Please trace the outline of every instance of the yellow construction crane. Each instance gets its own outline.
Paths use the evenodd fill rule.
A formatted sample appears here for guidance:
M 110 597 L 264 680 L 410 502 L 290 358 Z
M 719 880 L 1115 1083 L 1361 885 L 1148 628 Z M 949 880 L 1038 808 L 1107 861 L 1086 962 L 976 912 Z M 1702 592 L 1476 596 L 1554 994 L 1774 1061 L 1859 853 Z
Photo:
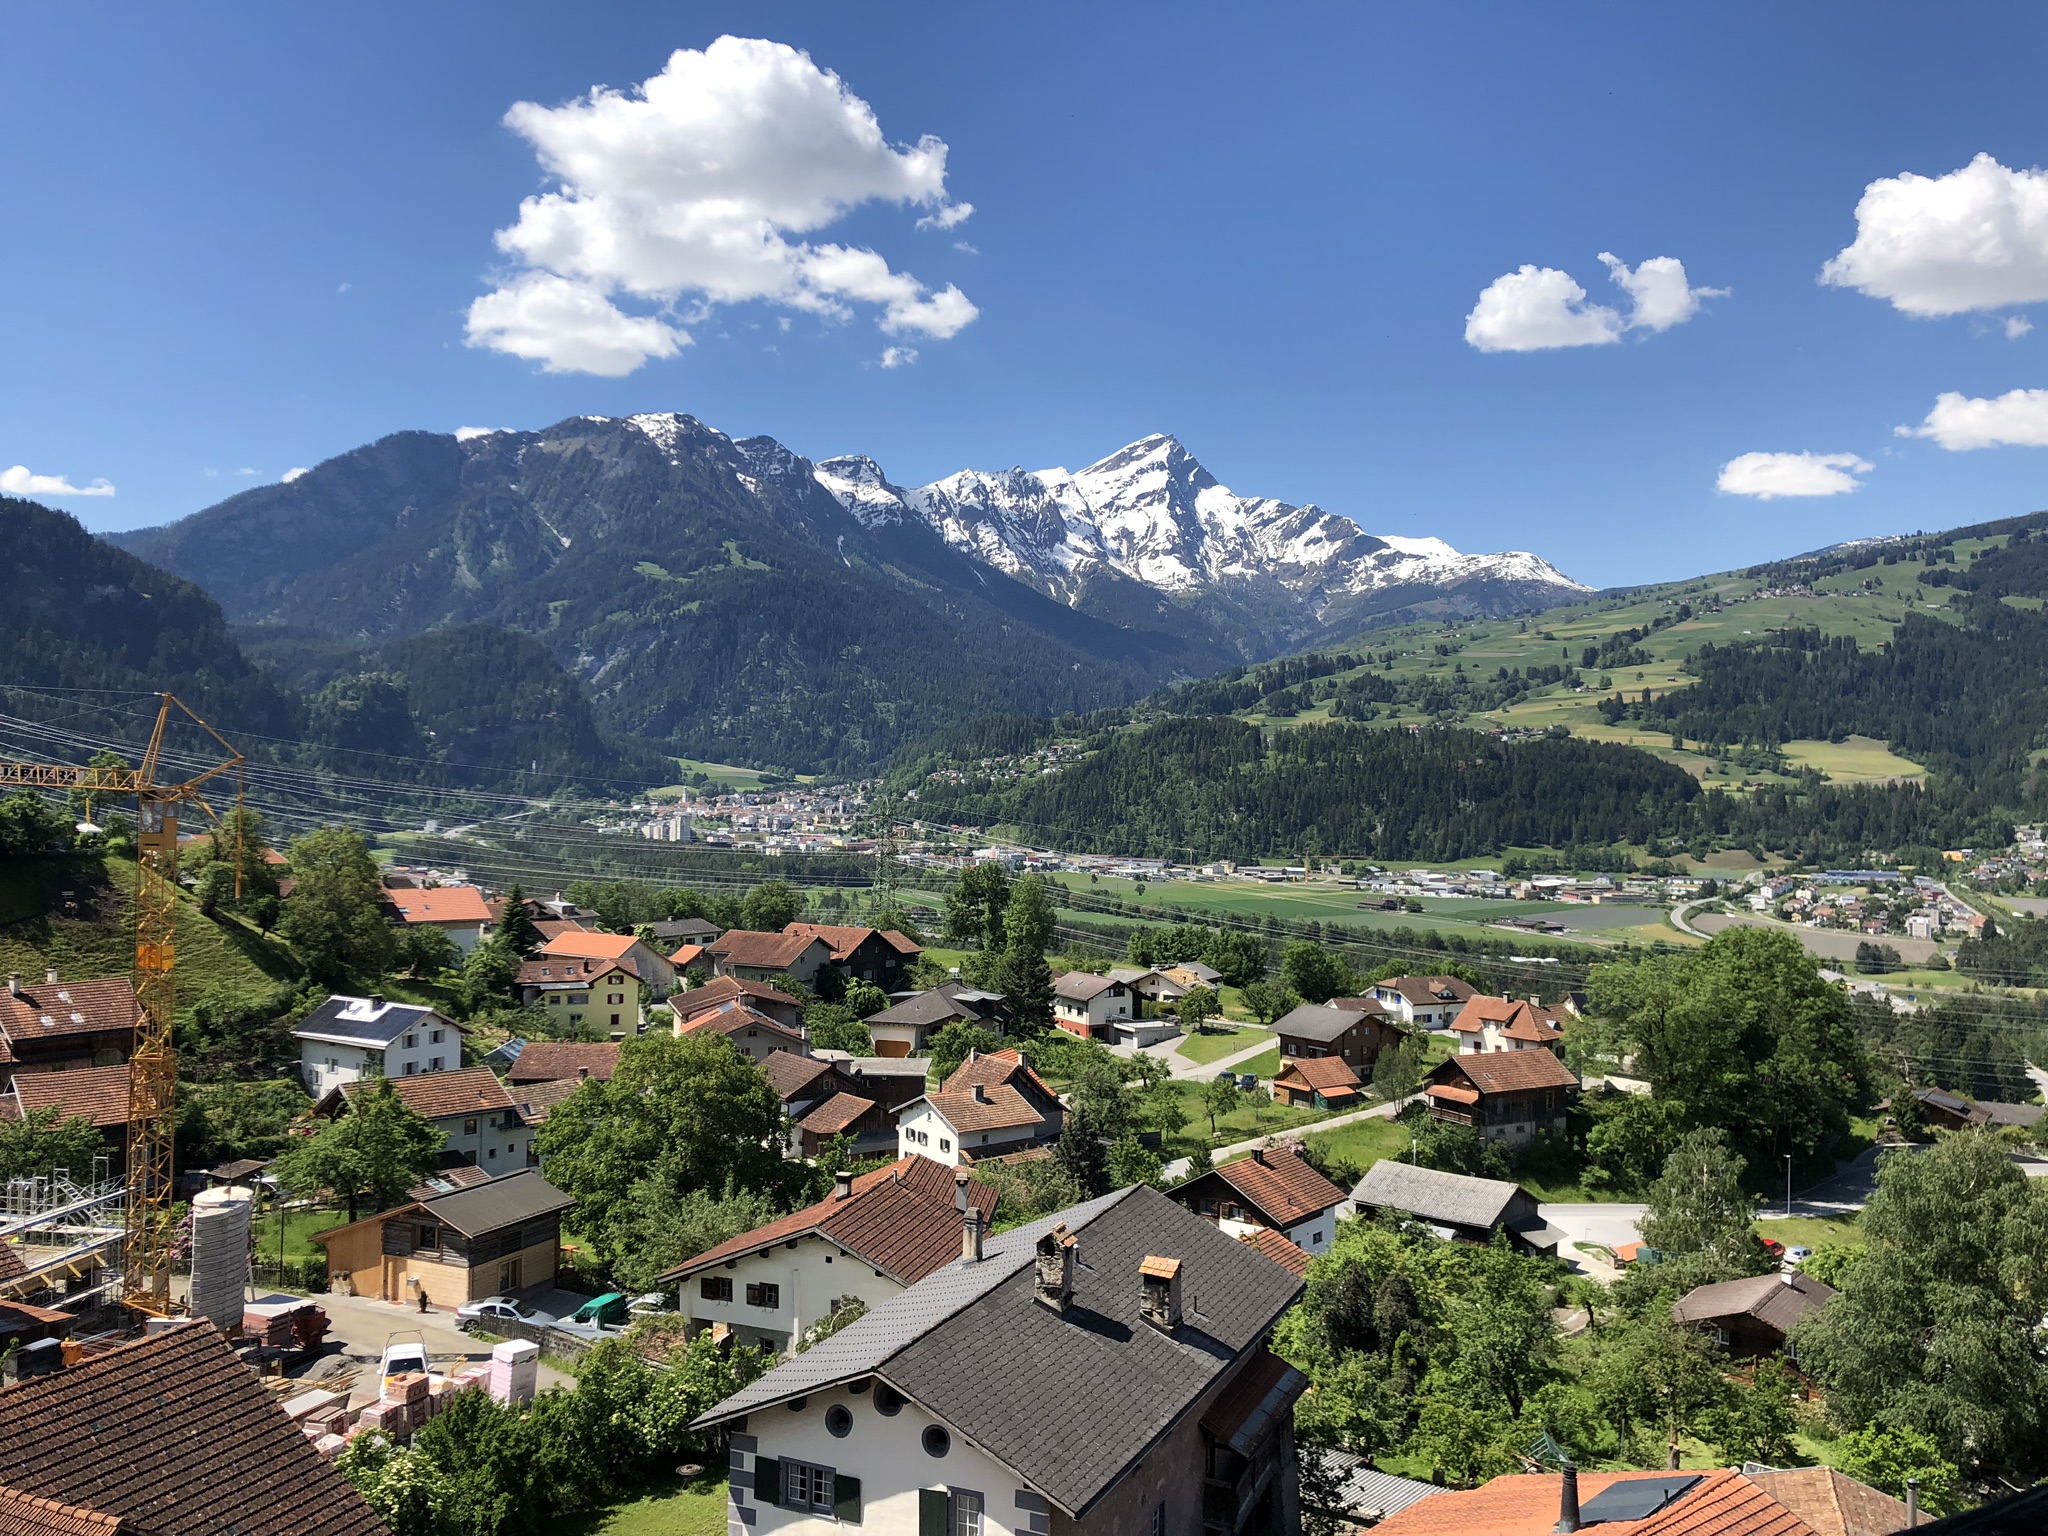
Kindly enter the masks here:
M 125 1193 L 124 1300 L 133 1308 L 163 1316 L 172 1312 L 170 1289 L 176 1067 L 173 1040 L 175 989 L 175 892 L 179 875 L 178 824 L 181 806 L 196 805 L 217 824 L 220 819 L 200 792 L 202 786 L 233 770 L 238 811 L 242 802 L 244 759 L 221 735 L 173 695 L 165 691 L 150 740 L 137 769 L 0 761 L 0 785 L 135 796 L 137 801 L 136 986 L 139 1014 L 131 1062 Z M 207 733 L 226 755 L 225 760 L 193 778 L 178 784 L 158 782 L 161 751 L 174 708 Z M 236 816 L 236 897 L 240 899 L 242 816 Z

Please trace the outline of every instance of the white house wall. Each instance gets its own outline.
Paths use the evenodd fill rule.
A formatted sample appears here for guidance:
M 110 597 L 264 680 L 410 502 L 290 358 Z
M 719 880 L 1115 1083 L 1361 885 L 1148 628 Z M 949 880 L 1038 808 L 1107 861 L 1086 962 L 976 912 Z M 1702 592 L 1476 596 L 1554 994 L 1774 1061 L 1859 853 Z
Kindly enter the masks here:
M 684 1316 L 703 1324 L 722 1322 L 753 1337 L 765 1333 L 781 1339 L 783 1348 L 796 1334 L 828 1315 L 836 1298 L 856 1295 L 872 1309 L 901 1292 L 904 1287 L 823 1238 L 813 1235 L 738 1259 L 731 1267 L 719 1266 L 688 1276 L 679 1286 L 679 1309 Z M 746 1286 L 752 1283 L 770 1283 L 779 1286 L 779 1306 L 773 1309 L 747 1305 Z M 704 1300 L 699 1282 L 716 1276 L 732 1281 L 733 1297 L 730 1303 Z
M 858 1393 L 843 1387 L 809 1395 L 800 1411 L 777 1405 L 749 1415 L 745 1429 L 736 1433 L 732 1501 L 757 1512 L 750 1528 L 736 1517 L 731 1523 L 754 1532 L 822 1532 L 839 1529 L 836 1519 L 782 1509 L 752 1487 L 752 1472 L 760 1457 L 799 1460 L 862 1479 L 862 1536 L 918 1536 L 920 1489 L 969 1490 L 983 1495 L 983 1536 L 1009 1536 L 1030 1531 L 1029 1513 L 1016 1502 L 1020 1490 L 1038 1507 L 1044 1506 L 1015 1472 L 909 1401 L 891 1418 L 875 1409 L 872 1388 Z M 943 1458 L 932 1458 L 922 1447 L 923 1430 L 935 1424 L 948 1429 L 952 1446 Z M 834 1438 L 824 1426 L 826 1411 L 841 1404 L 852 1414 L 852 1427 L 845 1439 Z M 752 1440 L 753 1449 L 741 1449 L 742 1440 Z

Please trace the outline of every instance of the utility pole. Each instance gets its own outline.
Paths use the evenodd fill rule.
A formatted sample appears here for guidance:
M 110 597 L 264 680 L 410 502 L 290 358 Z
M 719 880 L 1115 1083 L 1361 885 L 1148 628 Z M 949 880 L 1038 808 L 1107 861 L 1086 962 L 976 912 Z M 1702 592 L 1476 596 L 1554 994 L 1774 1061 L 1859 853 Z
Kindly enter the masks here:
M 1786 1204 L 1785 1213 L 1788 1219 L 1792 1213 L 1792 1154 L 1788 1153 L 1785 1155 L 1786 1169 Z

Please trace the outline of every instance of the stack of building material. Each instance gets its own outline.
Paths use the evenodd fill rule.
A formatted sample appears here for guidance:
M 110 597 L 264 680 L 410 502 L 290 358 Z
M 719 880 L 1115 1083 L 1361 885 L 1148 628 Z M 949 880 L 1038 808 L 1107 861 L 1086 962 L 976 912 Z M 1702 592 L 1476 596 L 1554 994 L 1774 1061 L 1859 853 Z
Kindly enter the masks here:
M 248 1189 L 232 1186 L 200 1192 L 191 1201 L 192 1243 L 190 1304 L 192 1314 L 205 1317 L 225 1331 L 231 1329 L 243 1316 L 243 1300 L 250 1274 L 249 1249 L 253 1195 Z
M 531 1402 L 536 1394 L 539 1350 L 536 1344 L 523 1340 L 505 1340 L 492 1347 L 487 1386 L 492 1399 L 502 1404 L 522 1404 Z
M 289 1398 L 280 1405 L 286 1417 L 302 1424 L 316 1422 L 324 1425 L 333 1419 L 337 1413 L 346 1414 L 348 1393 L 321 1389 L 317 1389 Z
M 306 1299 L 271 1295 L 243 1304 L 241 1319 L 243 1331 L 265 1347 L 289 1351 L 308 1351 L 317 1349 L 328 1331 L 329 1321 L 324 1311 L 316 1304 Z
M 380 1399 L 361 1409 L 357 1417 L 357 1424 L 366 1429 L 380 1430 L 395 1437 L 405 1432 L 406 1406 L 403 1402 L 394 1402 L 388 1399 Z
M 335 1459 L 346 1446 L 348 1440 L 340 1433 L 330 1433 L 321 1436 L 313 1443 L 317 1452 L 330 1461 Z

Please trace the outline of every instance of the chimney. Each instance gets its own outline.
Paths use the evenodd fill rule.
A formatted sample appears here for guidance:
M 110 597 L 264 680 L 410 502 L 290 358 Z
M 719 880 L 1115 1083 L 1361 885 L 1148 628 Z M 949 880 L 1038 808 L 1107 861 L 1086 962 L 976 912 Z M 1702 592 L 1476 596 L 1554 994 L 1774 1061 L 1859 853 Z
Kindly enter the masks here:
M 1076 1238 L 1061 1221 L 1037 1241 L 1034 1289 L 1034 1298 L 1063 1316 L 1072 1299 Z
M 370 1007 L 373 1011 L 382 1009 L 387 1002 L 383 994 L 371 993 L 367 1000 Z
M 19 995 L 20 987 L 18 974 L 10 973 L 7 982 L 9 995 Z
M 962 1246 L 962 1261 L 970 1263 L 981 1261 L 983 1255 L 982 1247 L 983 1237 L 982 1216 L 978 1207 L 970 1204 L 963 1217 Z
M 57 1373 L 63 1369 L 63 1345 L 57 1339 L 42 1339 L 11 1353 L 5 1363 L 5 1376 L 8 1383 L 18 1383 Z
M 59 979 L 57 968 L 53 967 L 46 968 L 45 983 L 47 985 L 53 986 L 57 984 Z
M 1141 1316 L 1152 1325 L 1168 1332 L 1178 1327 L 1182 1319 L 1181 1294 L 1181 1259 L 1148 1255 L 1140 1265 L 1141 1291 L 1140 1302 Z
M 1919 1481 L 1917 1477 L 1907 1477 L 1906 1482 L 1906 1529 L 1916 1528 L 1919 1522 L 1918 1498 L 1919 1494 Z
M 1560 1533 L 1578 1532 L 1581 1528 L 1581 1520 L 1576 1466 L 1567 1461 L 1562 1467 L 1562 1483 L 1560 1499 L 1560 1517 L 1553 1531 Z
M 835 1182 L 834 1199 L 840 1201 L 851 1198 L 853 1190 L 853 1172 L 842 1169 L 835 1173 Z
M 1797 1289 L 1796 1281 L 1797 1277 L 1796 1271 L 1782 1271 L 1780 1277 L 1783 1284 L 1790 1288 Z

